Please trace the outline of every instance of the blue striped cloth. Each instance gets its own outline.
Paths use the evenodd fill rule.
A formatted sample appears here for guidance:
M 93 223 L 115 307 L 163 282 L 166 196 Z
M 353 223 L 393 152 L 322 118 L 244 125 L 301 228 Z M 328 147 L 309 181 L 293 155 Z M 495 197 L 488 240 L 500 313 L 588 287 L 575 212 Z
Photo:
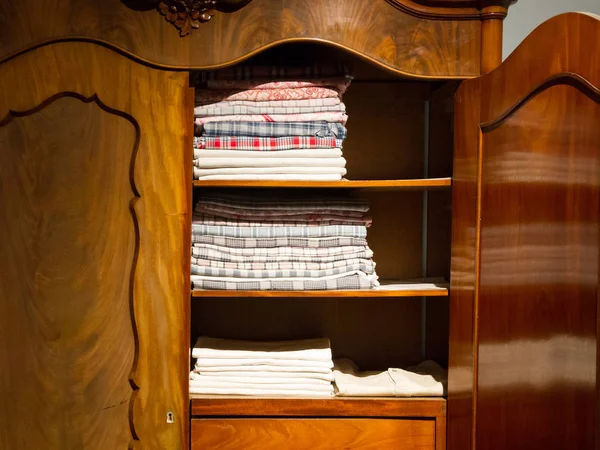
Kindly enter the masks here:
M 322 138 L 333 137 L 337 139 L 345 139 L 347 136 L 347 130 L 342 124 L 323 121 L 314 121 L 312 122 L 210 122 L 203 125 L 203 136 L 241 136 L 264 137 L 308 136 Z

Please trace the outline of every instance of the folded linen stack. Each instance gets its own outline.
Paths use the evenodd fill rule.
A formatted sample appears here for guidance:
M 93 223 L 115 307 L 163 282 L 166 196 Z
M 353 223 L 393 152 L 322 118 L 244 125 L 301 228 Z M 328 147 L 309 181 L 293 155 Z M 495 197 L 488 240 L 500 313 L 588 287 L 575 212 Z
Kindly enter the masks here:
M 366 241 L 367 228 L 371 222 L 365 215 L 369 205 L 362 200 L 345 197 L 322 198 L 290 193 L 284 197 L 262 197 L 245 193 L 236 194 L 207 192 L 196 205 L 192 227 L 192 245 L 191 276 L 194 289 L 243 290 L 337 290 L 370 289 L 378 285 L 373 254 Z
M 217 72 L 216 79 L 204 79 L 199 82 L 196 91 L 195 123 L 197 136 L 194 141 L 194 177 L 203 180 L 293 180 L 338 181 L 346 174 L 345 160 L 342 156 L 342 144 L 347 134 L 345 126 L 347 119 L 341 97 L 350 84 L 351 78 L 347 76 L 326 76 L 306 78 L 297 76 L 308 72 L 279 69 L 276 74 L 297 77 L 293 79 L 274 81 L 273 71 L 259 68 L 253 68 L 243 72 L 243 76 L 256 76 L 265 78 L 240 79 L 240 73 L 223 71 Z
M 329 339 L 317 339 L 277 342 L 255 342 L 199 337 L 192 351 L 192 357 L 197 359 L 193 370 L 190 374 L 190 394 L 219 395 L 328 397 L 334 396 L 333 381 L 333 363 Z

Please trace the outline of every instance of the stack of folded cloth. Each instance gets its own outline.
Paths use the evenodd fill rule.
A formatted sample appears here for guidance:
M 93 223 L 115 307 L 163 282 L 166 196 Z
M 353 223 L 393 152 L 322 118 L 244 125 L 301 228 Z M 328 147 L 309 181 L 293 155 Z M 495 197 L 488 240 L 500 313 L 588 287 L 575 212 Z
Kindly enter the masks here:
M 289 193 L 284 197 L 246 193 L 234 194 L 214 192 L 205 194 L 195 206 L 192 228 L 192 245 L 191 276 L 194 289 L 243 290 L 340 290 L 371 289 L 379 285 L 373 260 L 373 251 L 367 246 L 366 235 L 372 220 L 365 216 L 369 205 L 363 200 L 343 196 L 326 198 Z
M 239 73 L 223 71 L 218 72 L 209 79 L 202 79 L 197 83 L 195 115 L 196 135 L 194 142 L 194 178 L 202 180 L 291 180 L 338 181 L 346 174 L 345 163 L 341 148 L 347 133 L 345 126 L 347 119 L 341 97 L 350 84 L 351 77 L 344 75 L 332 76 L 310 77 L 299 76 L 308 72 L 281 69 L 274 73 L 265 69 L 248 68 L 244 74 L 252 79 L 240 79 Z M 277 74 L 296 77 L 275 81 Z
M 332 355 L 329 339 L 317 339 L 281 342 L 252 342 L 200 337 L 192 351 L 192 357 L 197 359 L 193 370 L 190 374 L 190 394 L 219 395 L 284 396 L 319 397 L 330 397 L 334 396 Z

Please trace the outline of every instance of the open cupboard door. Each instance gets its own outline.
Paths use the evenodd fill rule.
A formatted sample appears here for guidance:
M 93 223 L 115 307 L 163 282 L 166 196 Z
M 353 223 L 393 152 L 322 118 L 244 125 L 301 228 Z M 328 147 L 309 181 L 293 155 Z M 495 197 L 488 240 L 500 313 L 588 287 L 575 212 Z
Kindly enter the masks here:
M 598 448 L 598 322 L 600 162 L 600 16 L 572 13 L 555 17 L 537 28 L 501 66 L 486 76 L 463 83 L 457 94 L 453 202 L 453 246 L 451 285 L 448 441 L 450 450 L 581 450 Z

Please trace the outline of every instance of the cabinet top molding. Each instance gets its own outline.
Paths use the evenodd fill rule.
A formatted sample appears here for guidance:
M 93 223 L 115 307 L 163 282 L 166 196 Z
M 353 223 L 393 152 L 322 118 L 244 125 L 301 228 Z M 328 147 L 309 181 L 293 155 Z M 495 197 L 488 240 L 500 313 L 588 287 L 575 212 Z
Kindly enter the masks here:
M 519 0 L 386 0 L 391 4 L 403 11 L 409 14 L 426 19 L 450 19 L 477 20 L 494 18 L 503 19 L 506 17 L 508 7 Z

